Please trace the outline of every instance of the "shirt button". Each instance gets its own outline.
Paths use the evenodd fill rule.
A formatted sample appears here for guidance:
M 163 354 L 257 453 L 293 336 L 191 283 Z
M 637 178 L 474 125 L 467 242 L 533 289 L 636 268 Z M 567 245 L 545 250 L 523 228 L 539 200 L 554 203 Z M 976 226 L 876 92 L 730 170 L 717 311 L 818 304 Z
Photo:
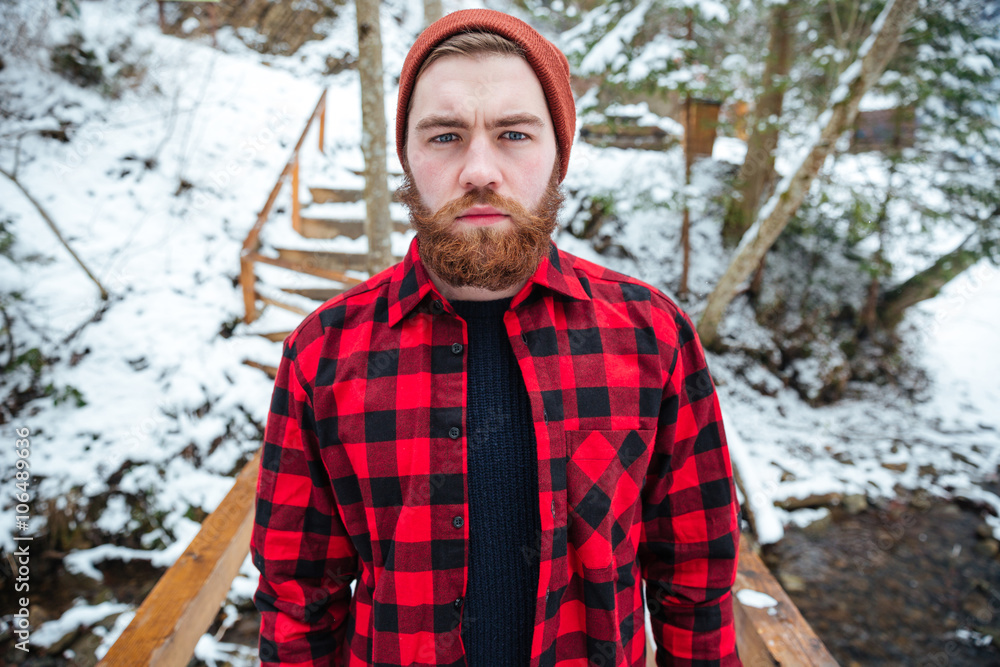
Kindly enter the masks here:
M 444 308 L 442 301 L 438 299 L 439 300 L 434 300 L 432 304 L 431 303 L 431 308 L 434 313 L 439 313 L 443 312 Z
M 453 602 L 453 606 L 457 609 L 461 607 L 463 602 L 463 598 L 459 597 Z
M 462 433 L 458 427 L 451 427 L 448 434 L 451 439 L 458 439 Z
M 463 528 L 464 524 L 464 518 L 461 516 L 455 516 L 452 521 L 452 525 L 457 529 Z
M 463 349 L 463 345 L 457 342 L 452 345 L 451 349 L 452 353 L 457 355 L 462 353 Z
M 520 336 L 523 343 L 527 344 L 527 339 L 526 334 L 522 333 L 521 336 Z
M 551 508 L 552 515 L 555 516 L 556 514 L 556 505 L 555 501 L 552 501 Z

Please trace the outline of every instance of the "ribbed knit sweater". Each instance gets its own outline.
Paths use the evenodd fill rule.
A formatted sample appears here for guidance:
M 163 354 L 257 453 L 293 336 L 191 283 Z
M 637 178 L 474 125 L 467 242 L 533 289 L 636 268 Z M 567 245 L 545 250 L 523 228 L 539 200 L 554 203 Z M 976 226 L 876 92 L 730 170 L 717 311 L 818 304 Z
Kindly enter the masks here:
M 469 667 L 519 667 L 529 664 L 538 576 L 537 540 L 540 534 L 536 446 L 527 391 L 503 323 L 503 314 L 508 310 L 511 299 L 482 302 L 452 301 L 453 308 L 468 323 L 468 384 L 467 407 L 469 523 L 469 574 L 461 631 Z

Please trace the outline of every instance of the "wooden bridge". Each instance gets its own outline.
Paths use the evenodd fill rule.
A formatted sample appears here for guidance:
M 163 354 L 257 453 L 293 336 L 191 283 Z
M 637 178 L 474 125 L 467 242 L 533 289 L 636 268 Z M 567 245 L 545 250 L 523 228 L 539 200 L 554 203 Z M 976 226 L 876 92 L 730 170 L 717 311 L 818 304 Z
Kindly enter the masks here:
M 259 450 L 237 477 L 234 486 L 215 511 L 209 515 L 187 549 L 165 573 L 141 605 L 133 620 L 99 664 L 105 667 L 131 667 L 143 665 L 183 667 L 190 662 L 196 644 L 215 619 L 249 550 L 260 456 Z M 266 306 L 274 306 L 304 316 L 325 300 L 361 281 L 352 271 L 365 271 L 366 255 L 307 248 L 266 247 L 260 236 L 283 185 L 291 180 L 291 227 L 304 238 L 326 239 L 344 236 L 355 239 L 364 235 L 364 221 L 356 217 L 311 215 L 300 203 L 300 153 L 311 126 L 318 125 L 319 149 L 323 150 L 326 95 L 324 91 L 245 242 L 240 259 L 246 323 L 254 322 Z M 838 665 L 758 556 L 751 536 L 745 534 L 741 542 L 739 569 L 734 591 L 734 609 L 738 649 L 744 664 L 751 667 L 794 666 L 832 667 Z M 320 280 L 319 286 L 265 286 L 254 270 L 261 263 Z M 358 203 L 362 195 L 356 189 L 310 188 L 312 205 Z M 737 597 L 741 590 L 763 592 L 778 603 L 765 609 L 742 604 Z M 277 368 L 266 361 L 246 360 L 250 364 L 274 376 Z M 259 334 L 275 342 L 283 340 L 289 331 L 272 331 Z M 656 665 L 652 646 L 647 647 L 647 665 Z M 394 228 L 404 231 L 405 225 L 397 220 Z

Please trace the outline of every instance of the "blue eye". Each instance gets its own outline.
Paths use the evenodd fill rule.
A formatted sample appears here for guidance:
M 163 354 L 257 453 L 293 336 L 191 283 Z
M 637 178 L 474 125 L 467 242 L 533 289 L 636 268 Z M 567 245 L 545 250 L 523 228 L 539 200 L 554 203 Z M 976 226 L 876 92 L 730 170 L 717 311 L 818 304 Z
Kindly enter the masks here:
M 528 139 L 528 136 L 524 133 L 516 131 L 510 131 L 503 133 L 507 138 L 514 141 L 522 141 Z
M 432 138 L 431 141 L 435 143 L 449 143 L 458 139 L 457 135 L 453 133 L 446 133 Z

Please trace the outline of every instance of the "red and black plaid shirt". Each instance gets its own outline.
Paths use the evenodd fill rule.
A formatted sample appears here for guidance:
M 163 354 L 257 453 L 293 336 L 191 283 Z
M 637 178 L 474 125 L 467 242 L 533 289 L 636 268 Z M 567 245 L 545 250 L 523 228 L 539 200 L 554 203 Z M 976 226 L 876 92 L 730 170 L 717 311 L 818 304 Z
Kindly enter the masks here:
M 460 625 L 467 578 L 466 325 L 437 291 L 419 259 L 415 240 L 404 261 L 321 306 L 286 339 L 266 429 L 251 550 L 261 577 L 255 601 L 262 614 L 260 656 L 264 665 L 464 665 Z M 531 665 L 643 665 L 645 651 L 643 578 L 661 665 L 736 665 L 731 590 L 736 571 L 739 514 L 715 389 L 691 323 L 672 301 L 649 286 L 553 248 L 512 303 L 503 320 L 530 399 L 537 450 L 541 532 L 538 551 L 524 556 L 539 560 Z

